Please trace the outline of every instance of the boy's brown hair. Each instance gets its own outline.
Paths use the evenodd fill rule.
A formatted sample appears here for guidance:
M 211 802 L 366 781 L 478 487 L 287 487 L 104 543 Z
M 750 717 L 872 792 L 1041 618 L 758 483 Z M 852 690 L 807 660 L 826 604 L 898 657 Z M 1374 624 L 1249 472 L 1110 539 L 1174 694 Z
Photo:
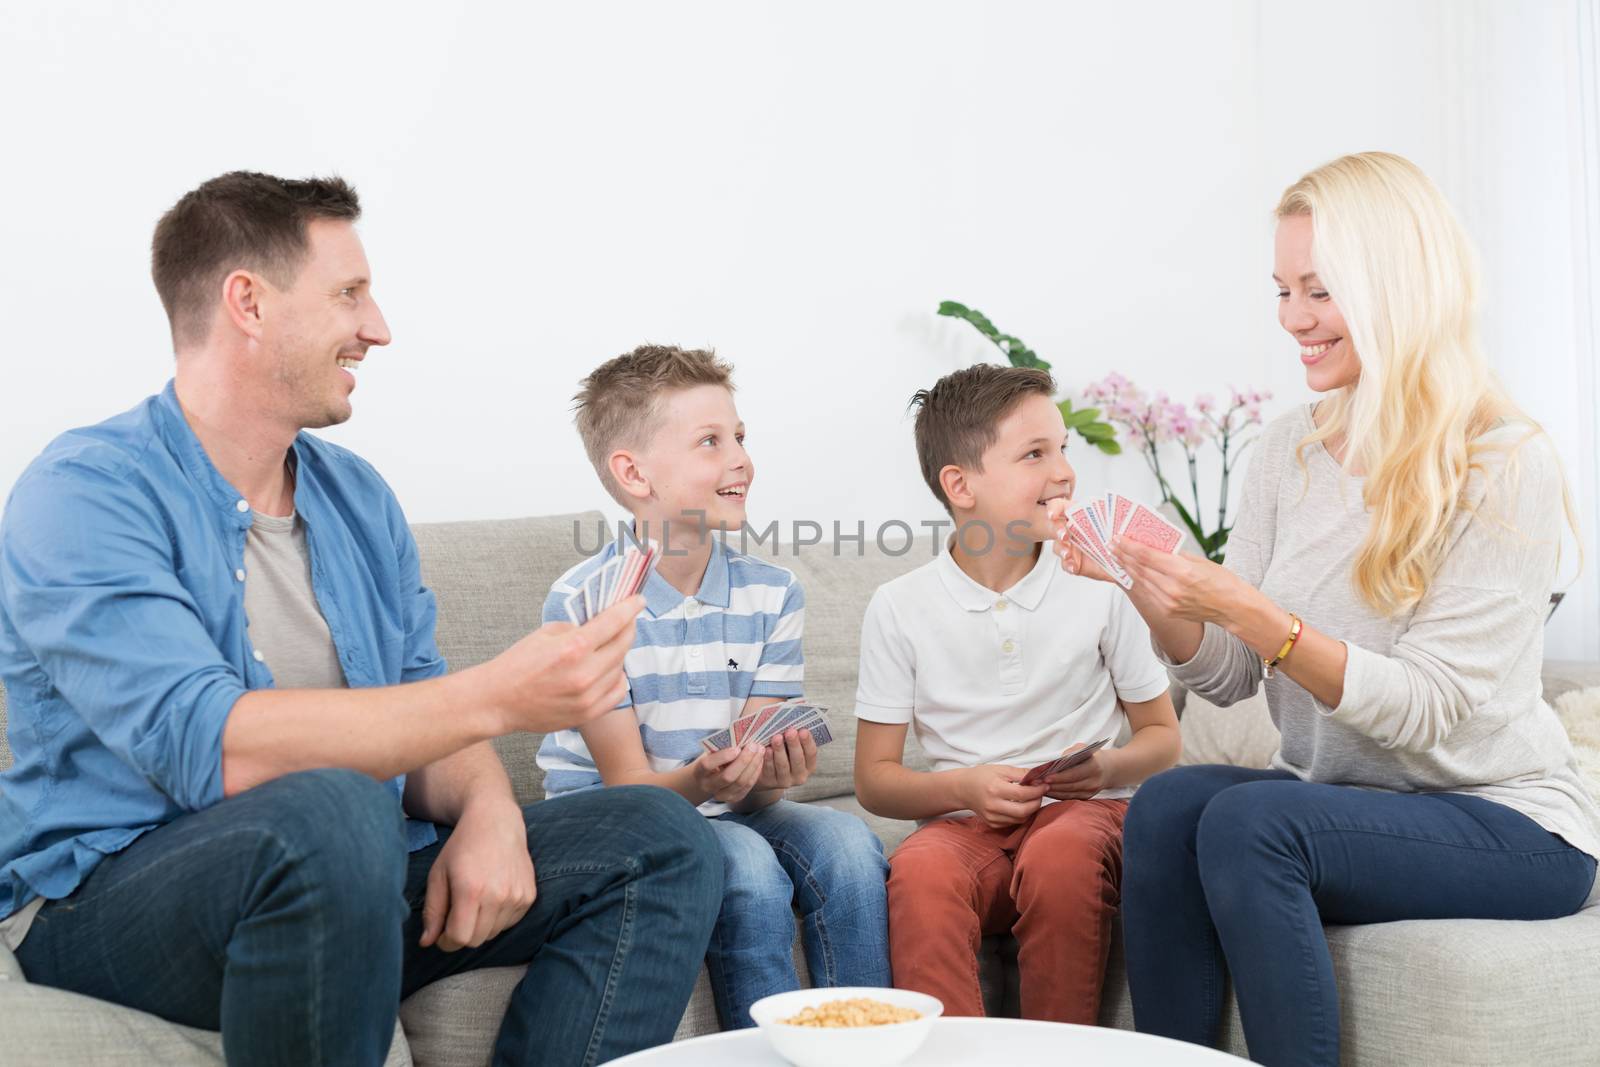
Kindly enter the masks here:
M 1046 370 L 987 364 L 978 364 L 942 377 L 931 389 L 918 390 L 908 405 L 918 408 L 915 423 L 915 442 L 921 472 L 927 485 L 949 513 L 952 507 L 940 483 L 940 471 L 949 464 L 981 472 L 983 453 L 997 440 L 999 424 L 1022 398 L 1037 393 L 1051 398 L 1055 390 L 1054 379 Z
M 660 402 L 668 392 L 703 385 L 718 385 L 733 391 L 731 364 L 717 359 L 713 351 L 646 344 L 602 364 L 586 377 L 574 399 L 576 424 L 588 457 L 607 491 L 618 503 L 631 508 L 633 503 L 622 491 L 609 470 L 609 456 L 620 448 L 641 448 L 651 440 L 660 426 Z

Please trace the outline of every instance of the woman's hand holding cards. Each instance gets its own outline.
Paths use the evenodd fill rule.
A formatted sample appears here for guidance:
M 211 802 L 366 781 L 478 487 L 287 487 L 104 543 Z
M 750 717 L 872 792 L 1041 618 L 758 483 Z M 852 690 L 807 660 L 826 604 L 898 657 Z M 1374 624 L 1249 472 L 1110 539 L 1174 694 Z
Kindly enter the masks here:
M 703 754 L 691 764 L 697 786 L 712 799 L 721 803 L 734 804 L 744 799 L 757 785 L 767 763 L 766 748 L 732 746 Z
M 981 765 L 963 770 L 959 794 L 965 808 L 971 810 L 990 827 L 1001 828 L 1018 824 L 1037 811 L 1048 790 L 1047 784 L 1023 785 L 1019 781 L 1026 774 L 1026 769 L 1003 765 Z
M 790 729 L 772 738 L 763 748 L 763 769 L 755 785 L 755 789 L 786 789 L 804 784 L 815 771 L 818 757 L 818 749 L 810 731 Z
M 1229 570 L 1200 556 L 1163 552 L 1123 537 L 1117 537 L 1110 547 L 1119 562 L 1135 581 L 1141 614 L 1147 618 L 1154 617 L 1218 623 L 1241 616 L 1241 605 L 1261 597 L 1259 591 Z

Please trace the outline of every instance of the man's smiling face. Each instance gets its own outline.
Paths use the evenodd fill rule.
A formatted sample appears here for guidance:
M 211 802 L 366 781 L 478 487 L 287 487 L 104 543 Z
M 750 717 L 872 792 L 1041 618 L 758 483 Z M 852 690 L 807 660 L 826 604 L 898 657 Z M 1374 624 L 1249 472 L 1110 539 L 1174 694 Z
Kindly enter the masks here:
M 281 290 L 268 283 L 262 295 L 264 322 L 260 342 L 264 363 L 257 369 L 274 413 L 299 428 L 318 428 L 341 423 L 352 415 L 350 396 L 355 387 L 355 370 L 371 346 L 389 343 L 388 327 L 370 292 L 370 271 L 362 244 L 351 223 L 339 220 L 314 220 L 306 225 L 307 252 L 291 284 Z

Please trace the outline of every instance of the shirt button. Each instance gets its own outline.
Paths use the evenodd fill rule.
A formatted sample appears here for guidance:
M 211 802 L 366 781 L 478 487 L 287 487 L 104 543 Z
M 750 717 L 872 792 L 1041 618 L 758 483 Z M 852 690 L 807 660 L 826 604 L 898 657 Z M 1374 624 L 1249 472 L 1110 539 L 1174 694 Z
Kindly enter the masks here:
M 236 502 L 236 510 L 242 513 L 249 511 L 250 506 L 246 499 L 241 499 Z
M 1008 640 L 1003 643 L 1002 648 L 1002 652 L 1009 654 L 1014 651 L 1015 645 L 1013 641 Z
M 996 611 L 1004 611 L 1007 607 L 1007 601 L 1003 600 L 998 600 L 994 606 Z
M 701 654 L 701 650 L 697 647 L 691 647 L 688 651 L 689 658 L 698 659 Z
M 236 569 L 234 575 L 237 581 L 241 582 L 245 581 L 246 575 L 245 571 L 242 569 Z
M 264 654 L 258 650 L 252 652 L 253 659 L 258 662 L 264 662 Z

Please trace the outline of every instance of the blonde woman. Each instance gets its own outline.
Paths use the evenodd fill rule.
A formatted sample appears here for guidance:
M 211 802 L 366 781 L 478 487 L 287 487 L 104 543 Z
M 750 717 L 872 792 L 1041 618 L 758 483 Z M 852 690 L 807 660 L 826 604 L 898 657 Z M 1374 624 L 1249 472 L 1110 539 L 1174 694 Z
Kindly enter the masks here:
M 1576 912 L 1594 893 L 1600 814 L 1579 778 L 1568 739 L 1540 691 L 1544 615 L 1570 506 L 1552 445 L 1495 384 L 1478 343 L 1474 257 L 1446 202 L 1418 167 L 1395 155 L 1368 153 L 1336 159 L 1293 184 L 1278 203 L 1275 266 L 1281 324 L 1298 342 L 1309 386 L 1325 398 L 1275 420 L 1260 437 L 1224 566 L 1120 542 L 1113 548 L 1135 583 L 1129 595 L 1178 681 L 1208 700 L 1227 706 L 1264 688 L 1282 743 L 1269 771 L 1195 765 L 1153 777 L 1134 798 L 1126 821 L 1123 902 L 1129 982 L 1138 1029 L 1202 1044 L 1216 1040 L 1226 974 L 1232 974 L 1251 1058 L 1267 1064 L 1338 1064 L 1339 1002 L 1323 926 L 1437 917 L 1544 919 Z M 1073 572 L 1105 577 L 1067 546 L 1062 564 Z

